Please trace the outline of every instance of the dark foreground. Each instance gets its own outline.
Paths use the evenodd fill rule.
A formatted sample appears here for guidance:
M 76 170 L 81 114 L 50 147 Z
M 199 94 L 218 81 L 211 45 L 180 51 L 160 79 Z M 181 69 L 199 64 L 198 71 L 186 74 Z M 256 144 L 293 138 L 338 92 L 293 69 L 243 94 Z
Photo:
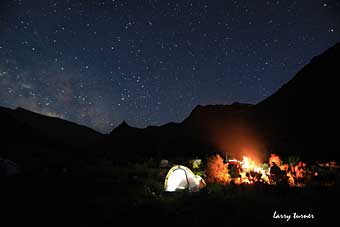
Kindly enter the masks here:
M 163 177 L 166 172 L 158 169 L 147 169 L 138 165 L 133 168 L 113 168 L 100 172 L 88 174 L 84 176 L 67 173 L 63 175 L 48 176 L 19 176 L 1 179 L 1 222 L 7 224 L 2 226 L 128 226 L 132 224 L 151 226 L 214 226 L 227 226 L 250 223 L 252 226 L 286 224 L 302 224 L 306 225 L 317 224 L 338 223 L 339 189 L 337 185 L 327 187 L 318 185 L 302 188 L 279 187 L 264 185 L 209 185 L 199 193 L 177 193 L 167 194 L 162 191 Z M 300 215 L 309 215 L 309 218 L 294 218 L 294 212 Z M 274 211 L 277 215 L 282 214 L 281 218 L 273 219 Z M 291 216 L 287 222 L 287 215 Z

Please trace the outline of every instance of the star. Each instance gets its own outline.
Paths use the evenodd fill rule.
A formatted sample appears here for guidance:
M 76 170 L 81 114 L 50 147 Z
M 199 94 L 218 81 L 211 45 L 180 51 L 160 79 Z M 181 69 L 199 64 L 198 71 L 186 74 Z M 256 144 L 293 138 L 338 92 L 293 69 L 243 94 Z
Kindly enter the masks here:
M 290 1 L 208 1 L 203 0 L 191 1 L 140 1 L 138 5 L 133 4 L 126 0 L 90 2 L 75 0 L 73 1 L 42 1 L 38 4 L 25 4 L 25 1 L 9 1 L 0 10 L 7 20 L 0 20 L 2 30 L 0 44 L 0 106 L 25 107 L 40 113 L 59 113 L 68 120 L 91 127 L 102 132 L 108 132 L 124 120 L 137 127 L 166 124 L 170 121 L 179 122 L 183 121 L 197 104 L 230 104 L 234 102 L 256 103 L 263 100 L 291 79 L 294 74 L 320 50 L 324 50 L 339 41 L 338 0 L 321 1 L 314 4 L 310 0 Z

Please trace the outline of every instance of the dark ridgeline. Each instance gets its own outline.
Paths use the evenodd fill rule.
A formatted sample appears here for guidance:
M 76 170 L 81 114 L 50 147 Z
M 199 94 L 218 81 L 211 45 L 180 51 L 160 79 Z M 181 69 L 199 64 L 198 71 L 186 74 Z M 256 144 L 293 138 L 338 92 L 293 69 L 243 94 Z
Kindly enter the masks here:
M 150 126 L 142 129 L 131 127 L 125 122 L 124 122 L 116 128 L 108 135 L 106 147 L 109 147 L 109 154 L 116 156 L 122 155 L 131 160 L 139 160 L 142 158 L 148 158 L 153 157 L 158 159 L 165 158 L 174 160 L 184 158 L 204 157 L 217 152 L 232 151 L 232 148 L 237 148 L 235 139 L 246 141 L 239 135 L 249 133 L 251 124 L 249 112 L 251 105 L 235 103 L 229 106 L 222 105 L 197 106 L 183 122 L 179 123 L 170 123 L 160 126 Z M 223 142 L 231 140 L 234 146 L 225 143 Z M 118 150 L 124 150 L 123 154 Z
M 338 79 L 340 75 L 340 42 L 320 55 L 315 57 L 294 76 L 291 80 L 275 93 L 255 106 L 255 111 L 259 121 L 263 126 L 263 130 L 273 150 L 279 151 L 283 154 L 299 154 L 307 159 L 315 159 L 319 160 L 328 159 L 335 159 L 339 160 L 340 154 L 337 150 L 338 144 L 338 135 L 339 109 L 337 106 L 339 102 L 339 84 Z
M 337 44 L 320 55 L 314 58 L 290 81 L 270 97 L 255 105 L 244 104 L 197 106 L 188 117 L 182 123 L 171 123 L 161 126 L 150 126 L 143 129 L 131 127 L 124 121 L 108 135 L 104 135 L 89 128 L 56 118 L 48 117 L 19 108 L 14 110 L 0 107 L 0 122 L 2 135 L 0 157 L 4 157 L 14 161 L 27 170 L 40 170 L 45 167 L 56 166 L 60 168 L 71 165 L 75 162 L 80 161 L 91 162 L 98 158 L 104 158 L 117 161 L 136 161 L 151 157 L 157 159 L 166 158 L 171 159 L 206 156 L 214 152 L 226 152 L 237 156 L 249 150 L 263 156 L 269 152 L 275 152 L 283 155 L 294 154 L 307 159 L 339 159 L 339 153 L 336 149 L 337 125 L 338 114 L 337 105 L 337 84 L 336 77 L 340 75 L 339 64 L 340 54 L 340 44 Z
M 0 112 L 1 138 L 1 146 L 0 157 L 7 158 L 19 164 L 22 171 L 27 172 L 40 172 L 47 168 L 51 171 L 55 171 L 60 172 L 63 168 L 67 168 L 75 162 L 89 159 L 88 148 L 99 141 L 103 138 L 102 134 L 84 126 L 80 125 L 57 118 L 42 115 L 20 108 L 14 110 L 1 107 Z
M 235 155 L 244 153 L 248 150 L 261 158 L 271 152 L 277 153 L 285 156 L 290 155 L 297 155 L 304 159 L 323 160 L 335 159 L 339 161 L 340 155 L 336 148 L 338 117 L 340 116 L 337 106 L 338 100 L 337 95 L 338 85 L 337 78 L 340 74 L 340 42 L 313 59 L 304 67 L 286 84 L 270 97 L 255 105 L 244 104 L 197 106 L 183 123 L 171 123 L 158 127 L 148 127 L 144 129 L 138 129 L 129 126 L 124 122 L 109 134 L 109 152 L 116 156 L 122 155 L 128 158 L 137 159 L 141 156 L 151 156 L 157 154 L 157 157 L 169 158 L 202 155 L 217 151 Z
M 203 193 L 201 197 L 191 196 L 184 198 L 180 196 L 176 202 L 157 200 L 147 189 L 155 184 L 161 187 L 163 179 L 159 174 L 153 175 L 135 164 L 149 158 L 159 159 L 166 158 L 173 162 L 182 159 L 197 157 L 201 158 L 217 151 L 232 154 L 236 156 L 248 151 L 260 156 L 273 151 L 283 155 L 295 154 L 305 159 L 339 159 L 336 143 L 338 134 L 336 130 L 338 115 L 336 94 L 338 84 L 335 77 L 340 74 L 337 64 L 340 58 L 340 44 L 337 44 L 310 62 L 290 81 L 270 97 L 255 105 L 242 104 L 197 106 L 182 123 L 171 123 L 161 126 L 151 126 L 144 129 L 133 128 L 124 122 L 106 136 L 89 128 L 56 118 L 48 117 L 19 108 L 14 110 L 0 107 L 0 117 L 1 133 L 0 158 L 9 159 L 18 165 L 22 174 L 13 177 L 1 178 L 2 200 L 2 222 L 14 227 L 24 220 L 25 225 L 31 222 L 36 226 L 63 226 L 67 225 L 96 226 L 107 225 L 112 226 L 118 223 L 144 222 L 150 225 L 150 221 L 159 224 L 154 217 L 193 225 L 190 217 L 197 217 L 197 223 L 206 226 L 225 221 L 225 225 L 231 225 L 230 221 L 250 221 L 257 224 L 270 223 L 274 209 L 291 211 L 312 212 L 316 217 L 315 224 L 319 220 L 333 222 L 336 217 L 336 210 L 329 203 L 338 203 L 338 191 L 326 188 L 314 191 L 308 189 L 292 188 L 288 194 L 283 191 L 260 187 L 249 188 L 241 186 L 238 192 L 232 190 L 217 192 L 218 198 Z

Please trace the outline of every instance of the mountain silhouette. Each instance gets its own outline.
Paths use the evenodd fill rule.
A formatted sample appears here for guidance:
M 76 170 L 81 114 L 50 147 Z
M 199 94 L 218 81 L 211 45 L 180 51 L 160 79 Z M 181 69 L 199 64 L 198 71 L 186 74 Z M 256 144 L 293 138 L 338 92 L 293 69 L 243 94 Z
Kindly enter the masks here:
M 50 117 L 35 113 L 22 108 L 18 108 L 14 110 L 7 108 L 0 107 L 1 143 L 1 150 L 0 157 L 7 158 L 19 164 L 24 171 L 39 171 L 44 168 L 51 167 L 59 168 L 64 168 L 66 163 L 70 165 L 73 160 L 87 159 L 88 151 L 92 144 L 95 144 L 103 138 L 102 134 L 91 129 L 77 124 L 54 117 Z
M 340 58 L 340 42 L 320 55 L 314 58 L 304 67 L 287 83 L 271 96 L 254 106 L 256 114 L 259 118 L 267 138 L 270 143 L 273 150 L 280 151 L 284 153 L 299 154 L 303 156 L 320 159 L 335 158 L 339 158 L 339 153 L 336 149 L 337 133 L 336 134 L 339 116 L 339 112 L 337 107 L 338 99 L 337 91 L 339 90 L 339 84 L 337 78 L 340 74 L 339 60 Z
M 0 119 L 2 139 L 0 157 L 7 158 L 17 163 L 27 171 L 36 171 L 53 166 L 59 169 L 79 161 L 93 161 L 99 157 L 120 162 L 141 160 L 150 158 L 161 159 L 165 158 L 173 160 L 206 156 L 216 152 L 226 155 L 237 157 L 248 155 L 261 160 L 271 152 L 286 155 L 298 155 L 307 159 L 339 159 L 339 153 L 336 149 L 338 113 L 337 106 L 337 94 L 338 88 L 337 77 L 340 73 L 338 64 L 340 57 L 340 44 L 336 44 L 320 55 L 314 58 L 304 67 L 287 83 L 271 96 L 255 105 L 236 103 L 229 105 L 218 105 L 196 106 L 185 120 L 180 123 L 170 123 L 160 126 L 149 126 L 145 128 L 134 128 L 123 122 L 108 134 L 104 135 L 89 128 L 62 119 L 45 116 L 21 108 L 13 109 L 0 107 Z
M 287 83 L 271 96 L 255 105 L 236 103 L 229 105 L 212 105 L 204 106 L 198 105 L 182 123 L 171 123 L 163 126 L 141 129 L 133 128 L 124 123 L 112 131 L 108 139 L 114 152 L 115 145 L 119 144 L 119 149 L 126 150 L 125 154 L 136 157 L 155 154 L 164 157 L 171 157 L 180 155 L 189 156 L 209 153 L 209 149 L 234 156 L 248 155 L 261 160 L 266 155 L 270 153 L 276 153 L 284 155 L 296 155 L 306 159 L 339 159 L 339 153 L 334 149 L 336 138 L 336 123 L 339 115 L 336 106 L 337 100 L 336 93 L 338 84 L 335 77 L 340 74 L 338 63 L 340 58 L 340 42 L 313 59 L 304 67 Z
M 212 105 L 204 106 L 198 105 L 182 123 L 170 123 L 160 126 L 150 126 L 142 129 L 129 126 L 126 122 L 122 123 L 111 132 L 107 137 L 107 142 L 104 148 L 108 150 L 109 156 L 132 160 L 139 160 L 146 157 L 169 158 L 173 160 L 177 158 L 193 158 L 197 156 L 206 156 L 217 152 L 237 156 L 248 154 L 246 151 L 247 148 L 262 148 L 258 141 L 261 137 L 256 132 L 256 126 L 252 120 L 251 109 L 253 105 L 245 104 L 235 103 L 231 105 Z M 123 149 L 125 152 L 118 152 Z M 252 149 L 252 154 L 254 154 L 254 149 Z
M 88 144 L 93 142 L 97 140 L 101 137 L 101 134 L 94 130 L 85 126 L 80 125 L 72 122 L 66 121 L 56 117 L 51 117 L 45 116 L 22 108 L 18 108 L 13 111 L 12 115 L 15 119 L 24 123 L 28 126 L 39 131 L 40 132 L 49 136 L 55 140 L 58 140 L 68 145 L 78 147 L 88 146 Z

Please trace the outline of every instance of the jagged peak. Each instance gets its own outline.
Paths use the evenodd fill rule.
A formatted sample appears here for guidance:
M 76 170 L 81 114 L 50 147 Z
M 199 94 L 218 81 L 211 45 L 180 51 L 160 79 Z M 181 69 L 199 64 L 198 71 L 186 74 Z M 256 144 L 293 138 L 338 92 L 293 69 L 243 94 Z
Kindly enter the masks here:
M 26 109 L 21 107 L 18 107 L 14 109 L 15 111 L 24 112 L 33 112 Z
M 130 127 L 126 121 L 125 120 L 121 122 L 116 128 L 121 128 Z
M 130 126 L 124 119 L 120 124 L 111 131 L 110 134 L 118 132 L 124 132 L 132 129 L 136 129 L 135 128 Z

